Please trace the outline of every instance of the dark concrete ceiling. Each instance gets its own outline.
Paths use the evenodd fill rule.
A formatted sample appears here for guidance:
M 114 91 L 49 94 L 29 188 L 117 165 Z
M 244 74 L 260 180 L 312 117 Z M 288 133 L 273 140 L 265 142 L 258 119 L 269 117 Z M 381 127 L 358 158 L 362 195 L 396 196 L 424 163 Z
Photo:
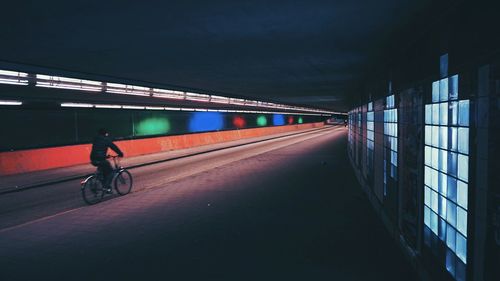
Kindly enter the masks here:
M 385 40 L 399 28 L 407 24 L 416 15 L 428 7 L 430 1 L 397 0 L 347 1 L 43 1 L 21 2 L 3 8 L 0 33 L 0 60 L 31 64 L 187 87 L 238 95 L 344 111 L 349 108 L 349 95 L 353 94 L 352 87 L 360 83 L 367 66 L 380 52 Z

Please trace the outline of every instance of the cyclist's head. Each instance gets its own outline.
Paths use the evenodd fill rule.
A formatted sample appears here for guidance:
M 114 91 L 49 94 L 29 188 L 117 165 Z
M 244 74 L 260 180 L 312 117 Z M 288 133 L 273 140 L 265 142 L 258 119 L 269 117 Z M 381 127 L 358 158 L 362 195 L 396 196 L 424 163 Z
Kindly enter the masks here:
M 109 134 L 108 130 L 104 128 L 100 128 L 98 131 L 98 134 L 103 136 L 107 136 Z

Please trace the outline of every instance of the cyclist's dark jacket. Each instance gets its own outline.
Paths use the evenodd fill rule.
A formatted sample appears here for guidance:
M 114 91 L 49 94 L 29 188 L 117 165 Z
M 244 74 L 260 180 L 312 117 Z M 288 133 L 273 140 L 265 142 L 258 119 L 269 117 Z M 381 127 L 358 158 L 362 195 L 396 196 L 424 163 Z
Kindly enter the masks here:
M 120 156 L 124 155 L 123 154 L 121 150 L 107 137 L 102 135 L 99 135 L 94 138 L 93 142 L 92 149 L 90 156 L 91 161 L 101 161 L 106 159 L 107 151 L 108 147 L 112 149 L 114 151 Z

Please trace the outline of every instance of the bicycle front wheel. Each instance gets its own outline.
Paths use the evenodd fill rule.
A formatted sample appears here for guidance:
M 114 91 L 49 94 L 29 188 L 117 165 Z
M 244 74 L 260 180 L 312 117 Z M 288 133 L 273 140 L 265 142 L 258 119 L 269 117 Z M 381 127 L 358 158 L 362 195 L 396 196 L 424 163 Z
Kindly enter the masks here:
M 83 198 L 86 203 L 90 205 L 95 204 L 101 201 L 104 195 L 104 190 L 102 186 L 102 184 L 100 180 L 94 176 L 90 176 L 84 183 L 82 189 L 81 188 L 82 196 Z
M 117 175 L 115 178 L 114 182 L 114 186 L 119 195 L 125 195 L 129 193 L 131 191 L 133 182 L 132 175 L 126 170 L 121 170 Z

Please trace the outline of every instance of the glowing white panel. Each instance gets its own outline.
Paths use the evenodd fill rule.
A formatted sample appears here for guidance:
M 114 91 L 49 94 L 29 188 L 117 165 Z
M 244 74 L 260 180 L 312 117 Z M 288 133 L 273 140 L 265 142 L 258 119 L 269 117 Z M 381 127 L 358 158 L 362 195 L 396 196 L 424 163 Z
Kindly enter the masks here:
M 436 81 L 432 83 L 432 102 L 438 102 L 439 100 L 440 95 L 439 91 L 439 81 Z
M 458 178 L 466 182 L 468 181 L 468 156 L 460 154 L 458 154 Z
M 461 182 L 463 181 L 458 181 L 457 184 L 457 201 L 458 205 L 465 209 L 469 208 L 468 207 L 468 188 L 467 183 Z
M 431 213 L 430 209 L 426 206 L 424 208 L 424 220 L 425 226 L 426 224 L 429 228 L 430 226 L 430 219 Z
M 439 193 L 443 195 L 443 196 L 447 196 L 447 175 L 443 173 L 439 173 L 439 187 L 438 189 Z
M 430 186 L 432 189 L 437 191 L 439 189 L 438 184 L 439 186 L 439 175 L 437 170 L 431 169 L 431 184 Z
M 431 211 L 430 213 L 431 215 L 430 227 L 432 231 L 435 235 L 438 235 L 438 215 L 436 213 Z
M 431 104 L 427 104 L 426 106 L 425 104 L 425 124 L 432 124 L 432 106 Z
M 425 165 L 430 166 L 431 166 L 431 157 L 432 159 L 431 152 L 432 154 L 431 149 L 431 147 L 427 146 L 426 145 L 424 151 L 425 151 L 424 155 L 424 159 Z M 427 167 L 426 168 L 427 170 Z
M 448 99 L 448 78 L 444 78 L 439 81 L 439 87 L 440 97 L 440 101 L 447 101 Z
M 469 152 L 469 129 L 467 128 L 458 128 L 458 151 L 461 153 L 468 154 Z
M 449 174 L 455 177 L 457 176 L 457 165 L 458 167 L 457 153 L 449 152 L 448 157 L 448 174 Z
M 440 134 L 440 138 L 439 140 L 440 144 L 440 148 L 447 149 L 448 147 L 448 127 L 444 126 L 440 126 L 439 128 Z
M 446 218 L 446 214 L 447 204 L 446 205 L 447 199 L 443 196 L 439 196 L 439 214 L 442 218 Z
M 460 260 L 466 264 L 467 248 L 467 241 L 465 237 L 458 233 L 457 232 L 456 239 L 456 253 Z
M 437 213 L 438 211 L 438 203 L 439 205 L 438 199 L 438 193 L 436 191 L 432 190 L 431 191 L 431 201 L 430 199 L 431 206 L 430 206 L 433 211 Z
M 147 106 L 146 105 L 146 109 L 149 110 L 163 110 L 166 108 L 162 107 Z
M 432 145 L 436 147 L 439 147 L 439 127 L 437 126 L 433 126 L 432 129 Z
M 449 224 L 456 228 L 456 204 L 449 200 L 448 199 L 447 206 L 447 216 L 446 218 Z
M 431 148 L 432 153 L 431 154 L 431 167 L 432 167 L 437 170 L 439 169 L 439 150 L 436 148 Z
M 432 145 L 432 126 L 426 125 L 425 128 L 425 144 L 428 145 Z
M 454 202 L 456 202 L 457 198 L 457 180 L 454 178 L 450 176 L 448 176 L 447 191 L 447 198 L 453 201 Z
M 457 230 L 461 232 L 460 233 L 466 237 L 467 237 L 467 212 L 463 209 L 461 207 L 457 207 Z
M 456 152 L 458 149 L 458 139 L 457 141 L 458 135 L 458 131 L 456 127 L 450 127 L 449 130 L 449 142 L 450 146 L 449 149 Z
M 454 125 L 454 126 L 458 125 L 458 102 L 454 101 L 449 103 L 449 114 L 448 118 L 450 123 L 450 125 Z
M 456 250 L 456 231 L 452 226 L 448 225 L 447 228 L 447 233 L 446 244 L 454 253 Z
M 440 125 L 448 125 L 448 103 L 446 102 L 442 103 L 440 103 L 440 122 L 439 120 Z
M 428 206 L 430 206 L 431 205 L 430 200 L 431 189 L 426 186 L 424 188 L 424 204 Z
M 432 107 L 432 111 L 433 115 L 432 117 L 432 121 L 434 125 L 439 125 L 439 104 L 433 104 Z
M 439 170 L 443 172 L 444 173 L 446 173 L 448 169 L 448 152 L 445 150 L 440 150 L 439 161 Z
M 454 76 L 449 77 L 449 99 L 452 100 L 457 100 L 458 98 L 458 75 L 454 75 Z
M 460 126 L 469 126 L 469 101 L 467 100 L 462 100 L 464 101 L 459 101 L 459 110 L 458 114 L 459 114 L 458 122 Z

